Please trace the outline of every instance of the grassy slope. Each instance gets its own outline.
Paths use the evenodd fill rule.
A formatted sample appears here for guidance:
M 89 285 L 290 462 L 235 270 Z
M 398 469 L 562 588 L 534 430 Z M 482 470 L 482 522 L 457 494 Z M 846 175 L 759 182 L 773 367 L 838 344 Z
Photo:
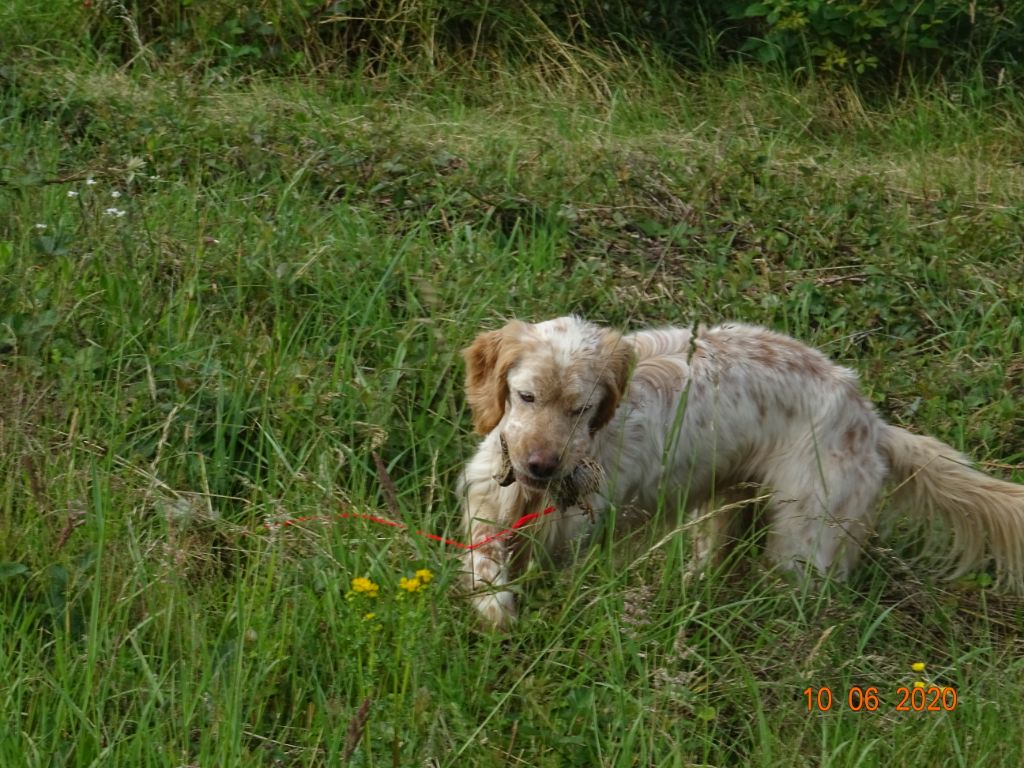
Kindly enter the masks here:
M 573 311 L 622 327 L 735 318 L 768 324 L 803 337 L 859 371 L 882 413 L 994 462 L 1023 462 L 1023 108 L 1009 97 L 975 107 L 967 94 L 926 95 L 874 112 L 853 95 L 736 72 L 683 82 L 648 73 L 611 73 L 603 83 L 544 85 L 528 72 L 480 81 L 453 75 L 377 82 L 207 82 L 28 64 L 5 70 L 0 170 L 0 577 L 1 765 L 338 765 L 361 702 L 372 702 L 353 765 L 720 765 L 1021 764 L 1024 745 L 1011 725 L 1024 719 L 1020 605 L 972 588 L 936 586 L 898 550 L 874 549 L 856 584 L 811 595 L 754 568 L 718 574 L 694 585 L 680 581 L 687 542 L 678 535 L 637 558 L 592 556 L 573 571 L 529 578 L 530 609 L 513 637 L 481 636 L 450 587 L 456 566 L 436 545 L 354 522 L 265 532 L 262 522 L 352 510 L 388 513 L 371 452 L 384 458 L 405 520 L 430 531 L 455 533 L 454 477 L 473 444 L 460 392 L 460 347 L 504 316 L 540 318 Z M 927 678 L 959 689 L 956 713 L 896 713 L 895 688 L 914 679 L 910 663 L 928 661 Z M 880 712 L 806 714 L 803 688 L 879 686 Z M 425 591 L 399 599 L 398 579 L 426 566 L 437 576 Z M 352 576 L 379 581 L 381 596 L 346 598 Z

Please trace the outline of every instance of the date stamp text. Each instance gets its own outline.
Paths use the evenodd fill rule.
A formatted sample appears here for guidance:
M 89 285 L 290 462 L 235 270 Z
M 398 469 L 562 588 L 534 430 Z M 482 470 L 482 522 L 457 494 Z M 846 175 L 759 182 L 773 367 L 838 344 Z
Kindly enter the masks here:
M 951 712 L 956 710 L 958 704 L 957 691 L 953 687 L 929 685 L 931 686 L 900 686 L 895 689 L 895 699 L 883 701 L 883 692 L 876 686 L 863 687 L 854 686 L 845 691 L 834 693 L 830 687 L 807 687 L 803 691 L 807 712 L 827 712 L 844 705 L 848 710 L 856 712 L 874 712 L 890 708 L 895 703 L 894 710 L 898 712 Z

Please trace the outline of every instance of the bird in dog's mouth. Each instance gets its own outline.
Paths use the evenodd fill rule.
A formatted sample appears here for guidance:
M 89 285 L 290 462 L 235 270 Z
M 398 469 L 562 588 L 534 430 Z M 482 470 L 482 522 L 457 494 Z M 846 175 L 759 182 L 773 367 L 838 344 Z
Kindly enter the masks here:
M 603 483 L 605 474 L 602 465 L 591 457 L 585 456 L 569 473 L 537 490 L 546 490 L 552 498 L 559 509 L 564 510 L 574 506 L 582 506 L 593 518 L 593 512 L 585 498 L 600 489 Z M 501 468 L 493 477 L 500 486 L 507 487 L 517 480 L 516 472 L 512 464 L 505 435 L 499 435 L 501 450 Z M 523 485 L 533 488 L 532 484 L 523 482 Z

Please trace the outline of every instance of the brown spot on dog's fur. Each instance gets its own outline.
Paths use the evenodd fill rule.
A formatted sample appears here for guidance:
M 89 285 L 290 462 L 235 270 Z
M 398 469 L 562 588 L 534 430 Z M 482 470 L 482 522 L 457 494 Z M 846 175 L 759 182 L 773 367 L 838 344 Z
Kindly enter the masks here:
M 762 393 L 758 390 L 754 390 L 752 393 L 752 400 L 758 412 L 758 415 L 761 420 L 765 419 L 767 415 L 767 407 Z
M 848 429 L 843 433 L 840 443 L 841 449 L 848 454 L 854 454 L 858 452 L 860 448 L 867 439 L 869 434 L 868 426 L 864 422 L 859 422 Z
M 775 398 L 775 409 L 788 421 L 793 420 L 797 414 L 797 409 L 792 403 L 777 396 Z
M 794 373 L 810 377 L 826 377 L 831 367 L 827 360 L 818 352 L 796 341 L 774 333 L 762 332 L 762 336 L 746 340 L 744 352 L 747 359 L 756 365 L 775 371 Z M 716 340 L 708 339 L 709 343 L 713 346 Z
M 830 367 L 820 354 L 798 342 L 782 337 L 772 338 L 772 347 L 777 350 L 778 355 L 784 363 L 785 367 L 790 371 L 812 377 L 823 377 L 827 375 Z
M 775 369 L 779 368 L 780 362 L 779 358 L 768 346 L 761 344 L 756 344 L 749 350 L 749 358 L 758 364 L 771 369 Z

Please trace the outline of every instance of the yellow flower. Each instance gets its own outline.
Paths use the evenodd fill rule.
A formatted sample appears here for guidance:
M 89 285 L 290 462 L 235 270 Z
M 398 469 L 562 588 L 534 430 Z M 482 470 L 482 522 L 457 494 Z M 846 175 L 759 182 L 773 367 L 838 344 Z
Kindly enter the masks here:
M 367 577 L 357 577 L 351 580 L 351 591 L 358 594 L 363 594 L 371 598 L 378 596 L 379 592 L 379 585 L 375 583 Z
M 916 688 L 925 688 L 926 686 L 925 682 L 919 681 L 915 681 L 913 685 L 915 689 Z
M 912 670 L 916 672 L 923 672 L 925 669 L 925 662 L 916 662 L 912 664 Z
M 366 621 L 372 621 L 376 616 L 376 614 L 372 612 L 368 612 L 363 616 L 363 620 Z
M 421 580 L 415 577 L 410 579 L 411 578 L 401 577 L 399 584 L 400 589 L 405 590 L 410 593 L 414 593 L 421 590 L 425 586 Z
M 429 584 L 433 578 L 433 575 L 431 571 L 427 569 L 420 569 L 415 572 L 415 577 L 421 581 L 423 585 Z

